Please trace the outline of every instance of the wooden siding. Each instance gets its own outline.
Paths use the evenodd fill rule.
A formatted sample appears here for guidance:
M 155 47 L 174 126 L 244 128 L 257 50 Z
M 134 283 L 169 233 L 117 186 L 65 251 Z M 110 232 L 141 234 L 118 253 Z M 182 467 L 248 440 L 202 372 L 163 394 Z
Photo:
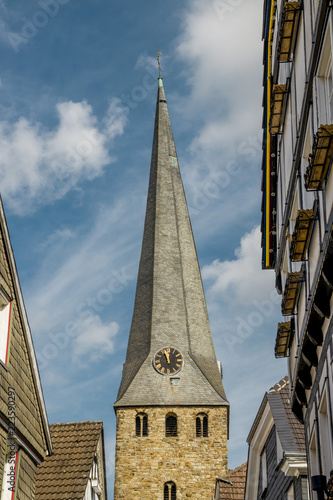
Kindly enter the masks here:
M 0 426 L 0 494 L 1 496 L 2 478 L 3 480 L 4 466 L 5 459 L 6 445 L 7 435 L 6 431 L 2 428 Z
M 17 487 L 17 495 L 16 500 L 33 500 L 35 497 L 35 488 L 36 472 L 37 466 L 27 454 L 24 450 L 21 450 L 20 465 L 18 474 Z
M 8 371 L 0 364 L 0 411 L 6 419 L 8 416 L 8 387 L 14 388 L 15 394 L 15 427 L 40 455 L 44 457 L 47 446 L 45 439 L 39 407 L 36 394 L 36 388 L 34 384 L 28 350 L 24 334 L 13 283 L 13 279 L 10 269 L 9 260 L 4 242 L 4 237 L 1 226 L 0 231 L 0 284 L 13 300 L 12 307 L 12 323 L 8 367 Z

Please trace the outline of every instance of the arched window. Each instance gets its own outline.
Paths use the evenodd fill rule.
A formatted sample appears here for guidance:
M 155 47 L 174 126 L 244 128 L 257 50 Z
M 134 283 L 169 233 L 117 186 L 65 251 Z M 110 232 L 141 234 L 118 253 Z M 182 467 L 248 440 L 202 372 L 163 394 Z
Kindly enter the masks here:
M 170 481 L 164 484 L 164 500 L 176 500 L 176 486 L 174 482 Z
M 198 414 L 196 418 L 196 437 L 208 437 L 208 416 L 205 414 Z
M 166 417 L 166 437 L 176 437 L 177 435 L 177 416 L 174 414 L 168 414 Z
M 143 414 L 138 414 L 136 417 L 135 425 L 136 431 L 136 436 L 139 437 L 143 437 L 148 436 L 148 419 L 147 415 L 142 413 Z

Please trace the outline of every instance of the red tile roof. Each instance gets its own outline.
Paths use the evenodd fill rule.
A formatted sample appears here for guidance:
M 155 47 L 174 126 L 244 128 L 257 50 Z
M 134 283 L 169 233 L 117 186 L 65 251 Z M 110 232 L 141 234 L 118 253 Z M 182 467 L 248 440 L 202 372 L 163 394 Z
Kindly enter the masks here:
M 99 439 L 103 426 L 103 422 L 78 422 L 80 423 L 54 424 L 50 425 L 50 429 L 54 453 L 45 459 L 43 463 L 37 468 L 36 491 L 36 500 L 82 500 L 84 496 L 87 482 Z
M 219 483 L 220 491 L 220 495 L 219 500 L 244 500 L 245 487 L 247 466 L 247 462 L 242 465 L 232 470 L 229 470 L 224 479 L 216 479 Z

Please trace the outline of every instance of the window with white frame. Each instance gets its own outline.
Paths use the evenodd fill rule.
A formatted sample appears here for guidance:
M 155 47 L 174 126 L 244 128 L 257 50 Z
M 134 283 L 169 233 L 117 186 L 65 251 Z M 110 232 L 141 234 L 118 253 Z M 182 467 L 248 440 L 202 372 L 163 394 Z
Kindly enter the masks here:
M 98 465 L 97 456 L 95 455 L 89 478 L 86 489 L 85 495 L 83 500 L 100 500 L 100 496 L 102 492 L 101 486 L 99 482 Z
M 332 67 L 332 53 L 330 37 L 330 27 L 328 26 L 325 36 L 316 80 L 317 94 L 318 115 L 319 121 L 318 126 L 333 123 L 333 90 Z
M 312 435 L 310 441 L 310 457 L 309 455 L 310 460 L 311 476 L 320 474 L 319 473 L 318 461 L 317 452 L 317 446 L 316 441 L 315 430 L 313 429 Z
M 10 339 L 11 316 L 12 310 L 12 302 L 10 302 L 5 293 L 0 289 L 0 361 L 7 366 L 8 362 Z
M 323 394 L 321 403 L 319 409 L 319 429 L 321 457 L 322 461 L 323 472 L 328 478 L 332 467 L 332 447 L 331 445 L 332 441 L 332 437 L 330 431 L 329 418 L 328 414 L 327 401 L 326 390 Z
M 277 464 L 279 464 L 283 458 L 283 450 L 280 439 L 279 438 L 277 431 L 276 432 L 276 442 L 277 460 Z
M 267 460 L 266 449 L 264 449 L 262 453 L 260 458 L 261 470 L 261 494 L 267 487 Z
M 295 496 L 294 498 L 294 484 L 292 484 L 288 490 L 287 493 L 287 500 L 294 500 Z

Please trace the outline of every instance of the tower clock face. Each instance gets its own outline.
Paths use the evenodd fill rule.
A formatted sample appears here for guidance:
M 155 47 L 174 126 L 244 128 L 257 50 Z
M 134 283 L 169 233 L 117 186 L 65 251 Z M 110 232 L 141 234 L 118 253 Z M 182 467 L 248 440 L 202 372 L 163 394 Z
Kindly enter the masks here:
M 164 375 L 173 375 L 181 370 L 183 363 L 183 357 L 180 351 L 175 348 L 171 347 L 164 347 L 157 352 L 154 358 L 154 366 L 156 370 L 160 373 Z

